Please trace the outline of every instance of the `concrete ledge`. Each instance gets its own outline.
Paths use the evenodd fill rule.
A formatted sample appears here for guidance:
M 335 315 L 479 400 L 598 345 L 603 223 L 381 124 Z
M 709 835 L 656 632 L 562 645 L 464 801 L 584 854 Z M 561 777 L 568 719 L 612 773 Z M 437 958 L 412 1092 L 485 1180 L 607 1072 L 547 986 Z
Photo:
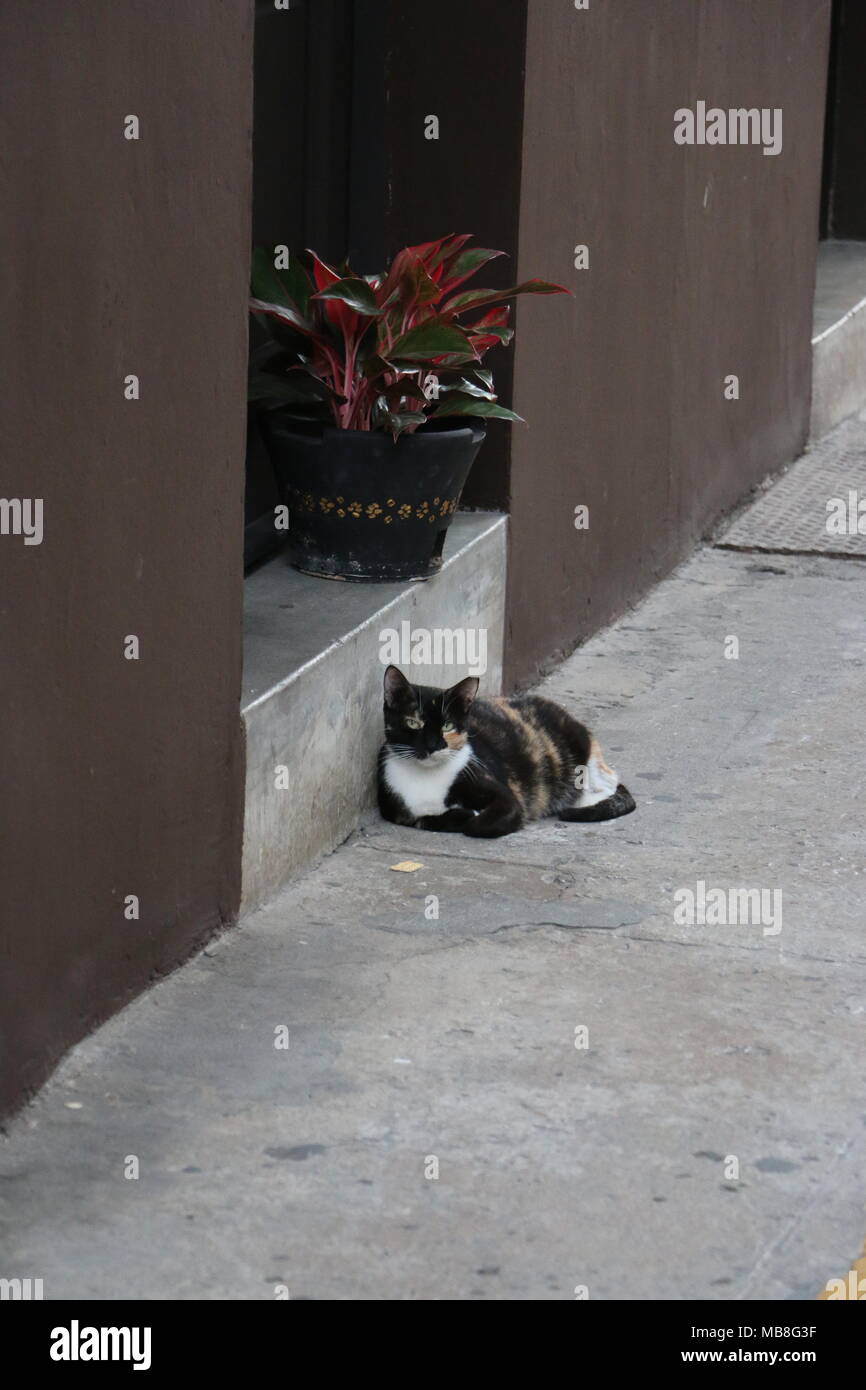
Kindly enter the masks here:
M 260 906 L 290 877 L 347 838 L 374 800 L 375 759 L 381 740 L 382 671 L 380 633 L 408 621 L 413 629 L 485 629 L 487 668 L 481 683 L 486 694 L 501 693 L 504 622 L 507 519 L 495 513 L 458 514 L 449 531 L 442 572 L 432 580 L 406 585 L 358 585 L 320 580 L 297 573 L 279 555 L 247 578 L 245 585 L 245 645 L 242 711 L 246 733 L 246 783 L 242 912 Z M 433 665 L 411 668 L 424 683 L 449 685 L 467 673 L 465 666 Z
M 813 376 L 810 439 L 817 440 L 846 418 L 866 406 L 866 242 L 828 241 L 819 244 L 812 343 L 813 357 Z

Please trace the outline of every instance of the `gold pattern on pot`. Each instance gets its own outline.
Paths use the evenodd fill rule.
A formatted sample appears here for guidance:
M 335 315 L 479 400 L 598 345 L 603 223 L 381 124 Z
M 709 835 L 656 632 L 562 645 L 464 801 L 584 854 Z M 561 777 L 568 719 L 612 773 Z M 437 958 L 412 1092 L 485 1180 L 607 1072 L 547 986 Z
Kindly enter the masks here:
M 416 506 L 408 502 L 398 504 L 397 499 L 389 498 L 382 503 L 375 501 L 367 503 L 356 500 L 347 501 L 342 497 L 332 498 L 321 496 L 317 499 L 310 493 L 304 493 L 291 489 L 295 502 L 296 511 L 312 513 L 318 510 L 325 515 L 332 513 L 341 518 L 352 517 L 359 520 L 363 515 L 372 521 L 381 520 L 385 524 L 391 524 L 395 515 L 386 515 L 385 509 L 396 509 L 396 517 L 402 521 L 413 518 L 431 523 L 456 511 L 457 501 L 437 497 L 430 501 L 422 501 Z

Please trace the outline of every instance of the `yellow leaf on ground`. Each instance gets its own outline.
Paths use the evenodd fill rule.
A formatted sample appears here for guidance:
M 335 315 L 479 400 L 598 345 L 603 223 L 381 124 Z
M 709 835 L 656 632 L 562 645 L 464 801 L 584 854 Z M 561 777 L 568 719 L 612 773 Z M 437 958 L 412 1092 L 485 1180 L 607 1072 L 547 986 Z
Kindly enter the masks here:
M 423 867 L 423 864 L 415 861 L 408 860 L 402 861 L 394 865 L 390 866 L 392 871 L 405 872 L 414 872 Z

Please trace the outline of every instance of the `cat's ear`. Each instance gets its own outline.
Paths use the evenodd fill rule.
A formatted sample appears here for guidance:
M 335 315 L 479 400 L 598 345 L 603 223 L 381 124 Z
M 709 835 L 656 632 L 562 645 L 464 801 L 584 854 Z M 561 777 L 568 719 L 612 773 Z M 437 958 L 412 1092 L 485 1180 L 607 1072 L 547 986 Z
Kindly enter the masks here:
M 388 665 L 384 675 L 384 696 L 386 706 L 391 707 L 405 702 L 412 691 L 411 684 L 399 669 L 393 665 Z
M 463 713 L 467 713 L 477 694 L 479 683 L 479 678 L 468 676 L 446 692 L 445 704 L 449 707 L 454 706 L 461 708 Z

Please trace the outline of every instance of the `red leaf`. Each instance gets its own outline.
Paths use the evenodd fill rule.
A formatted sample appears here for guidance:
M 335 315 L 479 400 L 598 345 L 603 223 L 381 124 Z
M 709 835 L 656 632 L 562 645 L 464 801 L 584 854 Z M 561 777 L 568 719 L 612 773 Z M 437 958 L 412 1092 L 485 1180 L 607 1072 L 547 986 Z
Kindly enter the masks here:
M 341 278 L 337 272 L 318 257 L 315 252 L 308 250 L 307 254 L 311 257 L 316 290 L 323 290 Z
M 422 261 L 431 277 L 438 282 L 447 263 L 455 257 L 463 246 L 471 239 L 471 234 L 451 234 L 438 240 L 420 244 L 406 249 Z
M 439 250 L 430 257 L 428 268 L 432 278 L 440 284 L 464 245 L 471 239 L 471 234 L 455 234 L 443 240 L 439 246 Z
M 490 335 L 470 335 L 470 341 L 476 352 L 479 356 L 485 352 L 500 341 L 498 337 Z
M 323 306 L 325 318 L 340 332 L 348 345 L 364 332 L 369 323 L 341 300 L 323 300 L 318 302 Z M 313 252 L 308 250 L 308 254 L 311 258 L 316 291 L 321 291 L 340 281 L 342 277 L 330 266 L 324 262 Z
M 505 252 L 484 248 L 471 248 L 449 259 L 440 282 L 443 293 L 451 293 L 472 276 L 491 260 L 503 256 Z
M 398 322 L 395 326 L 399 330 L 404 319 L 410 317 L 409 326 L 414 326 L 415 316 L 419 309 L 432 303 L 440 297 L 437 286 L 430 277 L 421 258 L 410 248 L 398 254 L 383 285 L 376 292 L 377 302 L 384 308 L 394 306 Z
M 466 325 L 467 331 L 477 331 L 485 328 L 496 327 L 503 327 L 507 325 L 510 317 L 511 305 L 505 305 L 500 307 L 492 309 L 473 324 Z

